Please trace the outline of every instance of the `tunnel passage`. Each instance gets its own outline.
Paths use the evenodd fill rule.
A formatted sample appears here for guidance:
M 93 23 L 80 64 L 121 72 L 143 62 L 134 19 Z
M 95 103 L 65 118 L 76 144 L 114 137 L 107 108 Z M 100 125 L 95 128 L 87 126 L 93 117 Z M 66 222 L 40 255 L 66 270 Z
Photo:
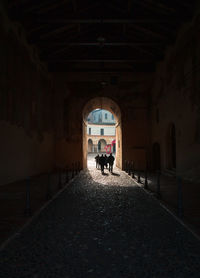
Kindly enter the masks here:
M 107 110 L 113 114 L 116 121 L 116 166 L 122 169 L 122 129 L 121 116 L 121 112 L 120 108 L 116 102 L 109 98 L 105 97 L 96 97 L 87 102 L 83 110 L 83 168 L 87 168 L 87 153 L 88 143 L 86 139 L 87 129 L 87 118 L 89 114 L 92 110 L 98 109 L 98 108 Z

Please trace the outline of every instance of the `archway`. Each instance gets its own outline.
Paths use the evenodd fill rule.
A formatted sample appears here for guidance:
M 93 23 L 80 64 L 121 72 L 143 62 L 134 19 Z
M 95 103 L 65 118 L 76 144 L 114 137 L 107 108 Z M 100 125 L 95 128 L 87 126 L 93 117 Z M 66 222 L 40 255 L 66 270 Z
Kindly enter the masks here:
M 98 143 L 98 152 L 106 152 L 106 149 L 105 148 L 107 143 L 106 142 L 104 139 L 100 139 Z
M 167 133 L 166 152 L 166 165 L 168 169 L 176 169 L 176 129 L 174 124 L 172 122 L 168 127 Z
M 88 153 L 92 153 L 93 151 L 93 143 L 92 139 L 88 139 Z
M 87 142 L 86 138 L 87 130 L 87 118 L 90 112 L 96 109 L 103 109 L 107 110 L 112 113 L 115 119 L 116 123 L 115 127 L 116 129 L 116 143 L 115 147 L 116 151 L 115 159 L 117 167 L 122 168 L 122 131 L 121 116 L 121 112 L 119 107 L 117 103 L 111 99 L 106 97 L 97 97 L 88 101 L 85 105 L 83 109 L 83 168 L 87 168 Z

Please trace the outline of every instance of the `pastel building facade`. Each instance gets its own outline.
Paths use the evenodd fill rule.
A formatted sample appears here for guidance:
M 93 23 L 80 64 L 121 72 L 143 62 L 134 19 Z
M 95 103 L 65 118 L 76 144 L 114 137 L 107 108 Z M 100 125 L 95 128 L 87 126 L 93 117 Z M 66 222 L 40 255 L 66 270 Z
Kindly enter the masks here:
M 93 111 L 88 115 L 87 133 L 88 151 L 88 153 L 106 153 L 114 152 L 115 154 L 115 140 L 116 136 L 115 125 L 115 121 L 114 117 L 109 111 L 100 109 L 97 109 Z

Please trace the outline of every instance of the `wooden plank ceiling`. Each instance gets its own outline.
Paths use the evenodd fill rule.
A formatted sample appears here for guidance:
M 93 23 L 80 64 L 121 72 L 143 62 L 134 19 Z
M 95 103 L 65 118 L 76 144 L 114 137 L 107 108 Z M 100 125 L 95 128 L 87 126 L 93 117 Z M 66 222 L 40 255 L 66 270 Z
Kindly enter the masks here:
M 195 0 L 99 0 L 10 0 L 8 3 L 8 13 L 12 20 L 21 22 L 26 32 L 29 42 L 37 46 L 41 60 L 46 62 L 50 71 L 126 71 L 154 71 L 156 62 L 162 59 L 167 45 L 174 43 L 178 31 L 181 25 L 185 22 L 190 21 L 193 15 L 195 4 Z

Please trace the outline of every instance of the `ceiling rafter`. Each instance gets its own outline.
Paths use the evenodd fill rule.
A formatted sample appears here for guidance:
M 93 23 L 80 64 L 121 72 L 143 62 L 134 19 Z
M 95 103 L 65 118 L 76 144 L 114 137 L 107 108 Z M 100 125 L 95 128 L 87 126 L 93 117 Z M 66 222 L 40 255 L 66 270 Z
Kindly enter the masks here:
M 48 59 L 47 62 L 52 63 L 56 63 L 54 62 L 61 63 L 94 63 L 148 63 L 154 61 L 151 59 Z
M 22 3 L 18 3 L 18 1 L 11 2 L 10 4 L 10 8 L 16 7 L 16 6 L 20 5 L 29 4 L 29 6 L 28 7 L 24 7 L 23 10 L 26 14 L 26 12 L 31 12 L 35 10 L 39 9 L 52 3 L 53 2 L 57 1 L 56 0 L 52 0 L 48 1 L 49 0 L 43 1 L 39 3 L 34 2 L 34 5 L 33 2 L 30 0 L 19 0 L 19 2 L 20 2 Z
M 42 24 L 40 25 L 36 27 L 37 26 L 32 27 L 29 29 L 29 33 L 31 33 L 38 32 L 38 31 L 48 27 L 50 25 L 46 24 Z
M 145 23 L 158 23 L 156 24 L 163 23 L 173 22 L 175 23 L 180 22 L 181 18 L 174 17 L 170 17 L 157 19 L 150 17 L 152 18 L 143 17 L 145 18 L 135 19 L 131 19 L 133 18 L 127 19 L 103 19 L 105 18 L 99 19 L 80 19 L 76 18 L 68 19 L 36 19 L 36 22 L 42 23 L 59 24 L 67 24 L 71 23 L 76 24 L 126 24 Z M 185 18 L 182 19 L 183 20 L 185 20 Z
M 100 7 L 100 3 L 99 2 L 95 2 L 83 8 L 79 8 L 76 12 L 76 14 L 75 12 L 76 16 L 80 16 L 82 14 L 86 12 L 88 12 L 88 10 L 96 9 Z
M 146 1 L 135 0 L 131 0 L 135 3 L 140 6 L 141 6 L 147 10 L 157 13 L 161 13 L 160 12 L 163 14 L 168 15 L 174 13 L 174 12 L 173 8 L 172 10 L 168 9 L 168 10 L 162 8 L 151 4 L 146 2 Z
M 80 46 L 80 47 L 84 46 L 86 47 L 95 46 L 99 47 L 100 45 L 100 43 L 96 42 L 51 42 L 48 41 L 44 42 L 40 42 L 40 45 L 47 45 L 47 44 L 51 46 L 67 46 L 74 47 Z M 104 43 L 103 45 L 104 47 L 109 46 L 119 47 L 120 46 L 135 46 L 139 47 L 146 46 L 152 46 L 163 45 L 163 43 L 159 42 L 111 42 L 107 43 Z
M 122 8 L 115 6 L 117 5 L 113 3 L 113 4 L 108 1 L 107 3 L 106 1 L 106 5 L 107 7 L 113 9 L 111 10 L 116 10 L 116 11 L 127 15 L 128 11 L 128 9 L 124 8 L 126 9 L 120 9 Z
M 24 5 L 22 4 L 32 1 L 30 0 L 18 0 L 14 1 L 10 1 L 8 5 L 9 8 L 16 7 L 14 6 L 21 4 L 19 5 Z
M 151 52 L 153 51 L 147 50 L 146 50 L 142 47 L 144 46 L 139 45 L 141 46 L 139 47 L 136 45 L 131 45 L 129 46 L 135 49 L 139 52 L 140 52 L 150 55 L 151 57 L 156 56 Z
M 77 27 L 73 24 L 69 25 L 63 27 L 59 27 L 51 31 L 49 31 L 40 36 L 40 38 L 44 39 L 49 37 L 54 36 L 56 35 L 64 32 L 75 27 Z
M 62 7 L 60 6 L 67 4 L 65 3 L 69 2 L 69 0 L 60 0 L 53 4 L 52 2 L 52 4 L 40 9 L 40 10 L 37 11 L 37 14 L 43 14 L 48 12 L 52 10 L 54 10 L 59 7 Z
M 191 20 L 193 12 L 195 0 L 188 1 L 184 0 L 93 0 L 10 0 L 8 10 L 13 20 L 21 22 L 28 36 L 29 41 L 39 49 L 41 59 L 59 70 L 60 67 L 67 68 L 92 68 L 97 70 L 100 64 L 105 63 L 107 68 L 112 69 L 116 67 L 128 68 L 129 66 L 142 70 L 155 68 L 156 62 L 162 59 L 167 45 L 175 40 L 176 31 L 182 23 Z M 98 39 L 102 39 L 103 43 Z
M 157 31 L 153 31 L 148 28 L 144 27 L 134 24 L 134 25 L 130 27 L 138 30 L 142 32 L 151 36 L 156 37 L 163 40 L 167 40 L 167 36 L 162 34 L 162 35 L 158 32 Z
M 58 49 L 52 53 L 52 55 L 56 55 L 57 54 L 62 53 L 68 50 L 70 47 L 69 45 L 65 45 L 64 47 Z M 67 39 L 75 39 L 79 36 L 78 32 L 77 34 L 75 34 L 69 38 Z M 90 30 L 86 29 L 88 30 L 83 30 L 82 33 L 82 35 L 85 35 L 91 31 L 92 30 Z
M 160 9 L 166 10 L 167 12 L 172 13 L 176 12 L 176 9 L 170 6 L 170 7 L 166 4 L 162 3 L 158 0 L 156 2 L 153 0 L 145 0 L 145 2 L 150 4 L 151 5 Z

